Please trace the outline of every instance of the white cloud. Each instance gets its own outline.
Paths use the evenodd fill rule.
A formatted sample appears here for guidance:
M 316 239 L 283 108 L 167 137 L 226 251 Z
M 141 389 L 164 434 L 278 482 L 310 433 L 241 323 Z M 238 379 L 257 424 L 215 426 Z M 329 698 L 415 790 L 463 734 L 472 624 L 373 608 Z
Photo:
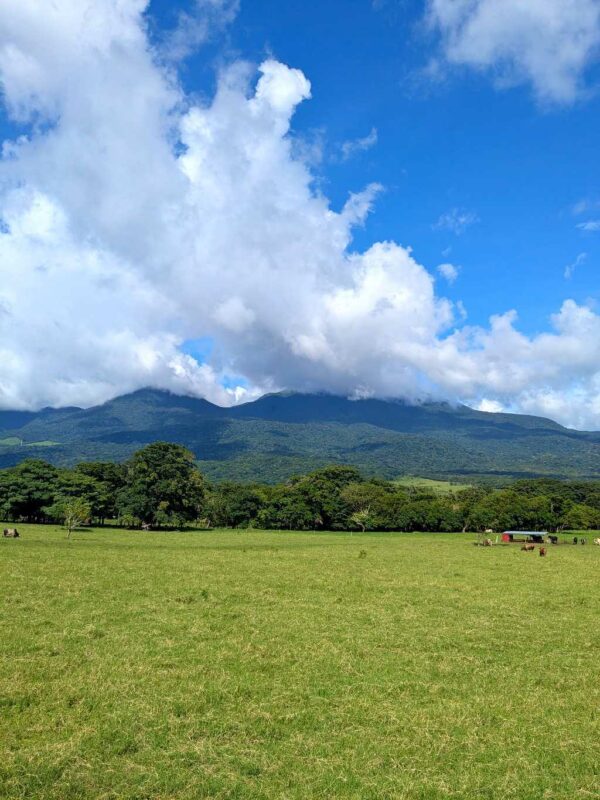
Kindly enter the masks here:
M 485 412 L 498 413 L 503 412 L 504 408 L 501 403 L 495 400 L 491 400 L 486 398 L 483 398 L 474 406 L 477 410 Z
M 433 230 L 446 230 L 450 231 L 456 235 L 460 235 L 469 227 L 479 221 L 478 215 L 475 212 L 463 210 L 458 208 L 454 208 L 449 211 L 441 215 L 433 226 Z
M 217 307 L 213 314 L 214 320 L 227 330 L 233 331 L 235 333 L 241 333 L 249 328 L 255 320 L 255 316 L 254 312 L 247 308 L 242 299 L 236 296 L 229 298 L 219 305 Z
M 554 103 L 571 103 L 584 92 L 586 70 L 598 56 L 600 41 L 600 3 L 596 0 L 428 0 L 427 20 L 440 35 L 443 60 L 450 65 L 463 65 L 492 73 L 498 85 L 507 86 L 528 82 L 539 100 Z M 442 70 L 438 63 L 437 72 Z
M 443 277 L 450 283 L 454 282 L 458 276 L 460 268 L 450 263 L 441 263 L 437 268 L 438 273 Z
M 585 262 L 587 258 L 587 253 L 583 252 L 577 255 L 576 259 L 565 267 L 564 274 L 565 279 L 570 279 L 578 266 L 579 266 Z
M 588 232 L 596 232 L 600 231 L 600 220 L 590 220 L 577 224 L 577 228 L 583 231 Z
M 358 153 L 367 151 L 376 145 L 378 140 L 378 134 L 377 130 L 374 126 L 368 135 L 364 137 L 346 141 L 340 146 L 342 160 L 348 160 Z
M 239 10 L 239 0 L 194 0 L 191 10 L 179 12 L 176 27 L 167 33 L 162 43 L 161 54 L 168 59 L 179 61 L 187 57 L 200 46 L 210 39 L 213 34 L 222 31 L 236 16 Z
M 323 389 L 353 395 L 457 398 L 546 413 L 588 427 L 600 427 L 600 316 L 568 299 L 552 321 L 552 332 L 529 337 L 519 333 L 514 313 L 493 317 L 488 328 L 461 326 L 465 308 L 436 295 L 434 278 L 404 246 L 380 241 L 364 252 L 352 250 L 352 228 L 364 222 L 381 188 L 377 184 L 353 195 L 338 213 L 317 188 L 308 164 L 299 159 L 289 130 L 296 106 L 310 97 L 310 83 L 301 71 L 269 59 L 256 71 L 238 62 L 220 74 L 216 95 L 204 104 L 184 96 L 171 67 L 161 67 L 147 39 L 143 0 L 58 0 L 42 6 L 35 0 L 6 0 L 0 7 L 0 73 L 7 107 L 13 116 L 34 121 L 25 137 L 7 145 L 0 169 L 0 407 L 29 407 L 65 403 L 89 404 L 147 384 L 205 396 L 220 403 L 238 401 L 247 381 L 249 395 L 271 388 Z M 208 364 L 202 366 L 179 350 L 184 340 L 204 337 L 215 342 Z M 222 388 L 224 375 L 242 375 L 241 387 Z

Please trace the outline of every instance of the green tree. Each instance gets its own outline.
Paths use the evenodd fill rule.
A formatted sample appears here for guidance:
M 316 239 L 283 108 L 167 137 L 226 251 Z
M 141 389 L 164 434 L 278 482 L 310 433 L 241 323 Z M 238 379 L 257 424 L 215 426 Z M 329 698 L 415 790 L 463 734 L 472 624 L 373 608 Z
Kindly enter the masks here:
M 55 499 L 58 503 L 72 499 L 80 499 L 88 505 L 90 510 L 89 516 L 102 521 L 104 517 L 104 509 L 110 501 L 107 487 L 90 476 L 81 473 L 77 470 L 64 470 L 60 472 L 57 484 L 57 493 Z
M 87 462 L 77 465 L 75 472 L 81 475 L 95 480 L 98 487 L 98 494 L 93 507 L 93 515 L 103 524 L 106 519 L 117 517 L 117 500 L 125 484 L 127 471 L 125 465 L 108 462 Z
M 372 529 L 374 526 L 374 522 L 369 508 L 367 507 L 352 513 L 349 518 L 350 523 L 356 527 L 360 528 L 363 533 L 368 529 Z
M 121 517 L 134 518 L 141 522 L 155 525 L 179 528 L 199 517 L 203 508 L 205 493 L 204 480 L 196 467 L 194 454 L 181 445 L 162 442 L 156 442 L 136 452 L 126 466 L 126 484 L 119 496 L 118 506 Z
M 320 526 L 322 522 L 306 499 L 302 492 L 296 487 L 288 485 L 282 485 L 271 488 L 268 492 L 267 498 L 257 517 L 257 526 L 269 529 L 310 530 Z
M 2 471 L 0 478 L 0 505 L 4 518 L 14 520 L 24 519 L 28 522 L 39 522 L 45 519 L 45 507 L 53 503 L 58 486 L 59 472 L 55 467 L 43 461 L 34 459 L 27 459 L 16 467 Z
M 600 511 L 590 506 L 584 504 L 576 503 L 571 505 L 570 508 L 563 513 L 560 522 L 561 527 L 568 530 L 573 530 L 600 529 Z
M 62 520 L 67 530 L 67 538 L 71 538 L 72 531 L 81 525 L 88 522 L 90 518 L 92 510 L 90 505 L 86 500 L 81 497 L 73 497 L 68 499 L 63 499 L 56 502 L 49 510 L 52 516 Z
M 255 487 L 229 482 L 225 482 L 212 488 L 207 500 L 206 512 L 212 526 L 219 527 L 235 527 L 251 525 L 255 520 L 262 503 L 261 493 Z
M 334 465 L 317 470 L 290 483 L 302 495 L 306 504 L 311 510 L 313 520 L 319 521 L 318 527 L 322 527 L 327 530 L 343 530 L 348 528 L 349 518 L 352 511 L 342 494 L 342 490 L 350 484 L 360 482 L 362 478 L 358 470 L 352 467 Z

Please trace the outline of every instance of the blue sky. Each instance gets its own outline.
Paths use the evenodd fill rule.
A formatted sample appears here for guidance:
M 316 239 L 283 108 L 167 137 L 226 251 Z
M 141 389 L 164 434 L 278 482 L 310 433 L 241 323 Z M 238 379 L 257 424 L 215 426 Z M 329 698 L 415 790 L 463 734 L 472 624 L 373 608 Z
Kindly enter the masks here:
M 0 9 L 0 79 L 3 90 L 0 135 L 5 147 L 0 162 L 0 260 L 4 273 L 0 301 L 0 407 L 90 404 L 143 385 L 155 385 L 228 403 L 281 388 L 334 391 L 353 396 L 445 397 L 486 409 L 540 413 L 579 427 L 600 428 L 600 160 L 597 156 L 600 114 L 600 0 L 371 0 L 334 0 L 311 4 L 297 0 L 57 0 L 41 9 L 38 0 L 7 0 Z

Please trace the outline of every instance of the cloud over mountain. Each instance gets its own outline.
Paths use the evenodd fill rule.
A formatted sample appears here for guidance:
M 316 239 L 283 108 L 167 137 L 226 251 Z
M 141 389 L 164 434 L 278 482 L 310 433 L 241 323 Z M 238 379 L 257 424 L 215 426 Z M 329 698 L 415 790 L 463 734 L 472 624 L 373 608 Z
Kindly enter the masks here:
M 225 404 L 240 396 L 224 376 L 240 376 L 250 395 L 275 387 L 327 390 L 351 395 L 440 396 L 492 403 L 548 414 L 568 423 L 600 426 L 600 316 L 568 299 L 552 320 L 553 331 L 530 338 L 518 332 L 512 312 L 493 317 L 488 329 L 462 327 L 460 310 L 436 292 L 435 278 L 404 246 L 380 241 L 362 253 L 352 248 L 353 229 L 365 221 L 381 187 L 372 184 L 335 212 L 295 147 L 289 129 L 298 104 L 310 100 L 311 86 L 304 73 L 270 58 L 257 69 L 238 60 L 222 71 L 214 97 L 203 104 L 184 94 L 172 63 L 147 38 L 146 0 L 59 0 L 42 6 L 35 0 L 8 0 L 0 8 L 0 76 L 6 109 L 22 132 L 4 145 L 0 174 L 0 407 L 96 402 L 146 384 L 205 396 Z M 208 363 L 202 365 L 180 350 L 184 341 L 208 336 L 214 343 Z M 211 25 L 220 4 L 210 3 Z M 222 3 L 223 13 L 231 15 L 232 3 Z

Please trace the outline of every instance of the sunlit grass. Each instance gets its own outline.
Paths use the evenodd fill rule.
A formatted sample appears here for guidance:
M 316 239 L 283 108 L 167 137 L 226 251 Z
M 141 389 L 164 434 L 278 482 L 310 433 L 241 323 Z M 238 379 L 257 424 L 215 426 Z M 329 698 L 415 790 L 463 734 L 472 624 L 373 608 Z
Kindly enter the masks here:
M 467 483 L 458 483 L 450 481 L 439 480 L 410 476 L 404 476 L 393 481 L 399 487 L 425 489 L 442 495 L 461 491 L 471 486 Z
M 48 799 L 337 798 L 375 799 L 491 798 L 499 800 L 572 800 L 599 796 L 600 547 L 566 545 L 550 548 L 547 558 L 521 552 L 518 546 L 476 548 L 468 535 L 362 535 L 229 531 L 182 533 L 148 533 L 92 530 L 75 533 L 70 543 L 61 529 L 20 525 L 21 540 L 0 540 L 0 591 L 2 612 L 0 694 L 0 798 Z

